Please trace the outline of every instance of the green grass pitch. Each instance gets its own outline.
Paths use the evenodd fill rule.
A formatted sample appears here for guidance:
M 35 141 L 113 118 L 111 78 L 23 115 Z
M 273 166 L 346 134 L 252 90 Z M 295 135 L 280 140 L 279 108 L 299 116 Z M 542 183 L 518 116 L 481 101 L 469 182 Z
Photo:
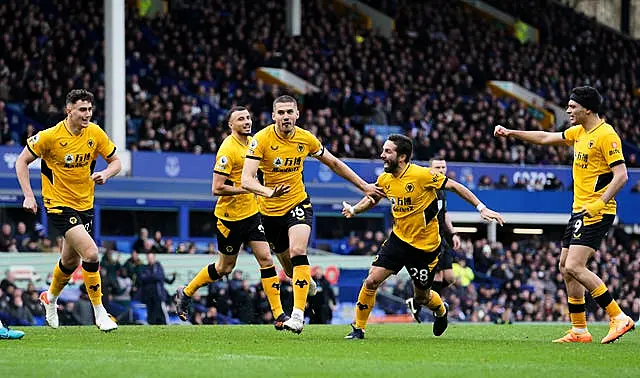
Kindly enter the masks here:
M 63 327 L 57 330 L 42 327 L 20 328 L 26 332 L 24 339 L 15 341 L 0 340 L 0 377 L 263 377 L 424 377 L 428 376 L 447 377 L 585 377 L 589 376 L 613 378 L 640 377 L 640 335 L 634 332 L 625 335 L 621 341 L 610 345 L 602 345 L 598 342 L 606 333 L 608 327 L 601 325 L 589 327 L 595 339 L 593 344 L 551 344 L 550 340 L 562 336 L 567 327 L 562 325 L 474 325 L 452 324 L 443 336 L 437 338 L 432 335 L 431 324 L 375 324 L 368 327 L 365 340 L 343 340 L 349 326 L 307 326 L 301 335 L 275 331 L 272 326 L 123 326 L 114 332 L 105 334 L 92 327 Z

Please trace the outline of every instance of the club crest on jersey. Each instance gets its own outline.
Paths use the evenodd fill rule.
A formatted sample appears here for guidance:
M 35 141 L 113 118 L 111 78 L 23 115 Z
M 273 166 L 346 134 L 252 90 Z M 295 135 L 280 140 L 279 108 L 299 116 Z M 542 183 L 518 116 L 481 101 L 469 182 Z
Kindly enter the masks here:
M 64 158 L 64 160 L 66 164 L 70 164 L 74 162 L 74 158 L 72 154 L 66 154 Z
M 410 183 L 406 184 L 405 188 L 406 192 L 410 193 L 414 191 L 415 187 L 413 183 Z
M 304 145 L 302 144 L 298 144 L 297 151 L 298 149 L 298 152 L 302 153 L 304 150 Z
M 281 166 L 282 166 L 283 162 L 282 158 L 280 157 L 276 157 L 273 162 L 273 166 L 277 168 Z
M 89 138 L 87 142 L 88 147 L 91 149 L 93 149 L 95 146 L 95 142 L 93 138 Z
M 592 140 L 590 140 L 588 144 L 588 148 L 590 149 L 594 146 L 595 142 Z

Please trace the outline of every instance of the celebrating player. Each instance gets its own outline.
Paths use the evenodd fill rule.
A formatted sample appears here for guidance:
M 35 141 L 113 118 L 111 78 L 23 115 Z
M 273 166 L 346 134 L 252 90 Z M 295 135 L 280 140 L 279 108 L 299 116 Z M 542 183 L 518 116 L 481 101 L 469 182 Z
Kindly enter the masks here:
M 602 98 L 596 89 L 588 86 L 574 88 L 571 93 L 567 109 L 572 126 L 563 132 L 524 131 L 508 129 L 500 125 L 495 127 L 494 135 L 498 137 L 514 137 L 530 143 L 546 145 L 568 145 L 574 148 L 573 176 L 574 182 L 574 197 L 571 216 L 563 237 L 559 268 L 563 275 L 567 290 L 569 312 L 572 326 L 565 336 L 553 341 L 560 343 L 580 342 L 587 343 L 592 341 L 592 336 L 587 329 L 585 299 L 585 288 L 589 291 L 596 302 L 606 311 L 610 318 L 609 333 L 600 342 L 609 344 L 635 328 L 634 321 L 622 311 L 601 279 L 586 266 L 588 260 L 595 252 L 614 221 L 616 210 L 615 196 L 628 180 L 627 171 L 622 150 L 621 140 L 611 125 L 607 124 L 598 114 L 602 103 Z
M 439 211 L 437 190 L 446 189 L 454 191 L 464 199 L 476 207 L 483 219 L 503 224 L 504 220 L 500 214 L 487 208 L 469 189 L 432 169 L 419 166 L 410 162 L 413 149 L 411 138 L 398 134 L 391 134 L 384 144 L 381 158 L 384 164 L 384 171 L 378 178 L 376 185 L 383 188 L 386 197 L 390 200 L 393 219 L 393 230 L 388 239 L 384 241 L 361 288 L 356 306 L 356 319 L 351 332 L 344 338 L 349 339 L 364 339 L 367 320 L 374 306 L 377 288 L 391 275 L 396 274 L 405 266 L 412 279 L 414 287 L 413 310 L 414 318 L 423 304 L 435 314 L 433 329 L 434 335 L 439 336 L 447 329 L 447 309 L 436 291 L 430 290 L 438 260 L 443 248 L 437 217 Z M 348 219 L 373 207 L 377 202 L 365 197 L 353 207 L 344 201 L 342 213 Z
M 92 237 L 94 192 L 95 184 L 102 185 L 121 170 L 121 163 L 116 153 L 116 147 L 101 128 L 90 121 L 93 111 L 94 97 L 91 92 L 81 89 L 70 91 L 66 98 L 66 118 L 54 126 L 39 133 L 28 139 L 26 146 L 16 161 L 16 172 L 24 197 L 23 208 L 33 213 L 37 213 L 37 204 L 30 184 L 28 164 L 41 157 L 42 192 L 43 200 L 49 222 L 64 238 L 60 260 L 54 267 L 52 281 L 48 291 L 41 293 L 40 300 L 45 307 L 47 323 L 53 328 L 58 328 L 57 299 L 77 267 L 81 262 L 83 280 L 93 307 L 96 324 L 101 331 L 112 331 L 118 327 L 102 304 L 102 290 L 99 263 L 98 249 Z M 99 154 L 109 163 L 103 171 L 94 172 L 96 161 Z
M 313 214 L 312 205 L 305 189 L 302 177 L 303 163 L 307 156 L 315 157 L 339 175 L 352 183 L 368 196 L 380 196 L 384 194 L 372 184 L 367 184 L 344 163 L 325 150 L 319 140 L 309 132 L 296 126 L 299 113 L 296 100 L 289 96 L 279 96 L 273 103 L 273 118 L 276 123 L 268 126 L 256 134 L 249 147 L 242 175 L 242 187 L 251 192 L 259 195 L 258 203 L 267 239 L 280 261 L 286 266 L 290 257 L 293 272 L 292 277 L 294 304 L 291 318 L 283 324 L 285 328 L 296 333 L 302 332 L 304 325 L 304 311 L 311 278 L 309 263 L 306 253 L 310 234 Z M 263 184 L 256 178 L 259 169 L 263 177 Z
M 258 210 L 257 202 L 254 194 L 240 187 L 241 176 L 247 148 L 253 139 L 251 138 L 252 119 L 248 109 L 236 105 L 228 112 L 227 121 L 232 134 L 225 138 L 217 153 L 213 176 L 212 191 L 214 195 L 219 196 L 215 209 L 215 215 L 218 219 L 216 229 L 217 233 L 218 247 L 220 253 L 218 262 L 203 268 L 184 289 L 179 289 L 177 294 L 178 298 L 177 312 L 181 320 L 186 321 L 189 316 L 189 310 L 191 306 L 191 298 L 200 287 L 215 281 L 232 272 L 235 266 L 240 248 L 243 243 L 250 245 L 260 267 L 262 285 L 268 299 L 275 320 L 274 327 L 282 331 L 284 322 L 290 318 L 283 311 L 280 296 L 280 282 L 275 269 Z

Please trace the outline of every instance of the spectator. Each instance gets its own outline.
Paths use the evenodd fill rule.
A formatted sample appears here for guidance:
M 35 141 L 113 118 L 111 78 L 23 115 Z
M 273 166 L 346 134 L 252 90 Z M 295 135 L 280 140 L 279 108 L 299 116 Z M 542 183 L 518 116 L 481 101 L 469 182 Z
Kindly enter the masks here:
M 141 269 L 136 282 L 138 282 L 141 301 L 147 306 L 148 319 L 147 320 L 149 324 L 167 324 L 167 315 L 166 302 L 168 298 L 168 294 L 164 286 L 165 283 L 172 284 L 176 277 L 174 272 L 171 279 L 167 278 L 161 264 L 157 262 L 155 254 L 152 251 L 147 254 L 147 265 Z
M 468 286 L 473 280 L 475 276 L 472 269 L 467 266 L 465 259 L 461 259 L 457 262 L 454 262 L 452 266 L 454 276 L 457 284 L 464 288 Z
M 310 320 L 310 324 L 330 324 L 332 317 L 333 311 L 336 307 L 337 303 L 333 289 L 325 277 L 323 269 L 317 265 L 313 270 L 313 278 L 316 282 L 318 290 L 316 294 L 309 298 L 309 304 L 307 312 L 309 313 Z
M 33 325 L 34 321 L 33 316 L 27 307 L 25 307 L 22 297 L 23 291 L 17 288 L 13 290 L 11 302 L 8 307 L 8 311 L 9 315 L 15 318 L 20 320 L 25 325 Z
M 12 244 L 15 245 L 15 240 L 12 233 L 12 228 L 10 224 L 4 222 L 0 235 L 0 251 L 4 252 L 8 252 Z
M 489 190 L 493 189 L 493 184 L 491 179 L 489 176 L 483 175 L 480 179 L 478 183 L 478 190 Z
M 635 185 L 631 188 L 631 192 L 634 193 L 639 193 L 640 191 L 640 180 L 638 180 Z
M 495 189 L 497 189 L 504 190 L 509 189 L 509 182 L 507 176 L 503 174 L 501 174 L 499 178 L 499 180 L 495 185 Z
M 168 252 L 165 242 L 162 238 L 162 234 L 160 230 L 156 230 L 154 234 L 153 241 L 153 245 L 152 249 L 154 253 L 159 254 L 163 254 Z
M 132 249 L 132 251 L 136 251 L 139 253 L 146 253 L 145 246 L 146 241 L 150 238 L 149 237 L 148 229 L 144 227 L 140 229 L 138 238 L 136 240 L 133 244 Z

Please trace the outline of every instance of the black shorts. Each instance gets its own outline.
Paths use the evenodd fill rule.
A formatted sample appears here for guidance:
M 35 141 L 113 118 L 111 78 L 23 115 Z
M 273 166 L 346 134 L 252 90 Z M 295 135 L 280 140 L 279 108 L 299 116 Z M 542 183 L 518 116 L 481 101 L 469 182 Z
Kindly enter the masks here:
M 442 242 L 442 248 L 441 253 L 439 258 L 439 262 L 436 268 L 436 272 L 445 270 L 452 269 L 453 257 L 451 248 L 448 243 L 444 238 L 441 238 Z
M 67 207 L 58 206 L 47 210 L 47 217 L 49 225 L 52 225 L 61 236 L 64 236 L 68 230 L 78 225 L 83 225 L 87 232 L 92 236 L 93 229 L 94 209 L 80 211 Z M 57 210 L 61 213 L 51 212 Z
M 427 252 L 416 248 L 401 240 L 392 232 L 388 239 L 383 242 L 379 252 L 375 257 L 372 265 L 391 270 L 396 274 L 405 266 L 412 279 L 416 287 L 426 290 L 430 288 L 432 284 L 438 262 L 438 258 L 443 247 L 442 243 L 435 251 Z
M 272 250 L 276 253 L 281 253 L 285 251 L 289 248 L 289 240 L 288 231 L 293 225 L 304 224 L 312 226 L 313 214 L 313 209 L 309 198 L 307 198 L 295 206 L 285 214 L 280 216 L 273 216 L 261 215 L 266 236 Z
M 218 219 L 216 227 L 218 246 L 220 253 L 227 255 L 234 255 L 238 253 L 242 244 L 252 241 L 267 241 L 262 224 L 260 214 L 258 213 L 238 221 L 230 221 Z
M 606 235 L 613 223 L 616 215 L 610 214 L 603 214 L 601 220 L 590 224 L 584 224 L 585 220 L 590 223 L 588 218 L 582 213 L 573 213 L 567 225 L 562 241 L 562 248 L 569 248 L 570 245 L 581 245 L 590 247 L 596 250 L 598 250 L 602 241 Z

